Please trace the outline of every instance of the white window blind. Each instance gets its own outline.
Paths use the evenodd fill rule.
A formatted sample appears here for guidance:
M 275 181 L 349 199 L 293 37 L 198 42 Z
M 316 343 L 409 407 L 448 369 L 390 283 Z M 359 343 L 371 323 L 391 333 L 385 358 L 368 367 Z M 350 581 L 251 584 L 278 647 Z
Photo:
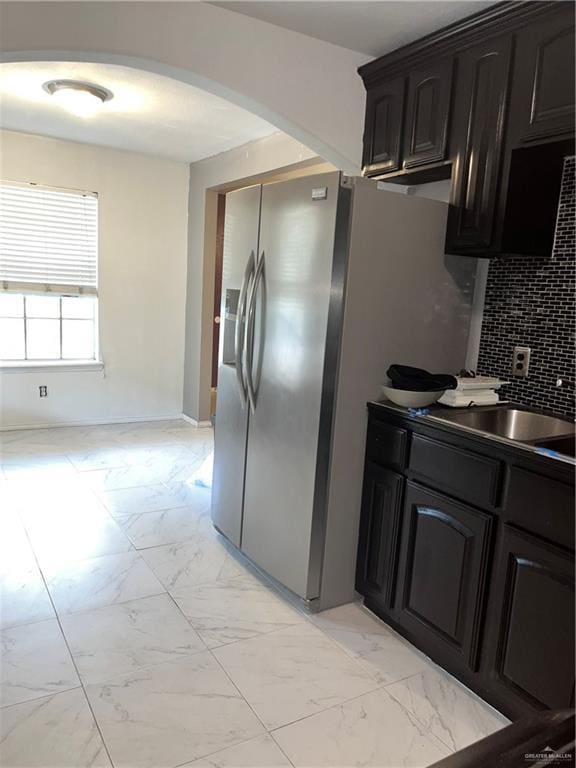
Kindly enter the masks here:
M 97 294 L 98 199 L 96 193 L 50 188 L 37 185 L 0 181 L 0 290 L 25 293 L 38 292 L 50 292 L 58 294 Z

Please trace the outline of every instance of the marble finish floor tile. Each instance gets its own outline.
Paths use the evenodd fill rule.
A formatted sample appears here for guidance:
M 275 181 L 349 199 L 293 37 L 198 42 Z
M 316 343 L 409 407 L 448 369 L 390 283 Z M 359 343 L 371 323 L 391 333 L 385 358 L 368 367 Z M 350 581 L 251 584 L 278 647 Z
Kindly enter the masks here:
M 143 486 L 156 485 L 163 483 L 167 473 L 166 464 L 162 463 L 148 466 L 146 465 L 128 466 L 82 472 L 82 481 L 90 488 L 99 493 L 106 491 L 121 490 Z
M 105 491 L 100 494 L 100 498 L 110 513 L 115 516 L 134 514 L 156 511 L 184 506 L 181 496 L 163 484 Z
M 39 570 L 31 554 L 22 555 L 21 551 L 17 551 L 15 558 L 9 558 L 0 554 L 0 629 L 18 625 L 36 622 L 54 617 L 54 611 L 47 591 Z
M 506 724 L 506 720 L 429 661 L 359 603 L 353 603 L 307 617 L 244 564 L 210 524 L 210 491 L 187 482 L 213 448 L 213 429 L 198 429 L 177 421 L 44 429 L 3 433 L 0 442 L 0 628 L 8 663 L 2 661 L 1 764 L 11 768 L 110 768 L 107 746 L 118 768 L 285 768 L 292 764 L 305 768 L 394 768 L 424 766 Z M 97 725 L 77 675 L 77 667 L 98 720 Z M 56 622 L 50 596 L 54 600 L 64 635 Z
M 110 754 L 115 768 L 167 768 L 185 763 L 249 739 L 263 733 L 263 727 L 209 652 L 205 652 L 172 662 L 151 667 L 101 685 L 88 685 L 86 691 Z
M 296 624 L 302 624 L 305 620 L 301 614 L 271 590 L 259 585 L 251 578 L 239 578 L 192 587 L 177 589 L 172 592 L 174 599 L 207 646 L 212 648 L 267 633 Z
M 31 431 L 19 431 L 13 432 L 2 432 L 2 438 L 0 444 L 0 462 L 6 457 L 10 457 L 16 455 L 45 456 L 62 453 L 58 446 L 52 441 L 49 435 L 45 434 L 40 435 Z
M 2 459 L 2 466 L 6 480 L 13 482 L 20 483 L 41 482 L 58 476 L 61 480 L 74 474 L 76 470 L 72 463 L 66 458 L 61 458 L 56 454 L 45 457 L 14 455 Z
M 168 590 L 178 590 L 185 587 L 208 583 L 241 575 L 243 571 L 237 560 L 233 557 L 224 541 L 212 530 L 208 530 L 198 538 L 170 545 L 141 550 L 140 553 L 153 571 Z
M 68 452 L 67 457 L 77 470 L 82 471 L 87 471 L 106 468 L 121 467 L 128 465 L 126 451 L 119 447 L 117 448 L 106 448 L 95 450 Z
M 164 594 L 97 609 L 87 612 L 66 615 L 62 617 L 62 628 L 83 683 L 96 683 L 133 672 L 143 667 L 154 665 L 206 650 L 205 646 L 168 595 Z
M 48 514 L 33 517 L 26 525 L 31 544 L 42 568 L 77 560 L 81 560 L 131 551 L 133 545 L 110 515 L 103 510 L 97 509 L 88 514 L 78 513 L 73 511 L 57 514 Z
M 214 654 L 242 694 L 268 729 L 273 729 L 317 712 L 374 689 L 376 685 L 372 677 L 317 629 L 307 623 L 284 629 L 262 636 L 213 649 Z
M 450 754 L 450 750 L 423 727 L 382 688 L 275 731 L 273 737 L 296 768 L 423 768 Z
M 33 557 L 28 538 L 24 527 L 19 516 L 11 502 L 11 498 L 9 494 L 0 494 L 0 513 L 0 571 L 9 564 L 17 565 Z
M 508 725 L 510 721 L 468 690 L 449 675 L 440 670 L 430 668 L 424 672 L 387 687 L 387 691 L 411 717 L 416 718 L 426 731 L 433 734 L 452 750 L 457 751 L 482 738 Z
M 80 682 L 57 621 L 53 619 L 36 623 L 4 629 L 0 633 L 1 650 L 0 677 L 0 703 L 2 707 L 37 698 L 79 686 Z
M 126 516 L 120 516 L 116 518 L 117 522 L 136 549 L 143 549 L 171 544 L 195 538 L 202 535 L 201 522 L 197 513 L 191 507 L 178 507 L 171 509 Z
M 174 465 L 180 462 L 191 463 L 198 462 L 198 456 L 188 445 L 182 444 L 165 444 L 159 446 L 155 445 L 142 446 L 125 449 L 128 463 L 134 465 L 141 465 L 154 464 L 160 462 L 169 463 Z
M 182 506 L 188 506 L 195 509 L 199 515 L 210 515 L 211 507 L 211 489 L 193 484 L 186 481 L 178 481 L 174 480 L 165 483 L 166 487 L 180 500 Z M 198 467 L 203 463 L 199 462 Z
M 360 602 L 353 602 L 310 615 L 310 620 L 322 630 L 341 630 L 360 633 L 381 634 L 387 634 L 389 630 L 386 624 L 369 611 Z
M 385 685 L 401 680 L 431 667 L 433 663 L 409 643 L 399 636 L 391 631 L 377 634 L 353 632 L 340 630 L 327 630 L 326 634 L 334 640 L 342 649 L 359 662 L 362 667 L 369 673 L 378 684 Z
M 84 519 L 92 515 L 101 516 L 108 513 L 105 508 L 93 492 L 83 486 L 77 479 L 77 472 L 74 476 L 63 481 L 53 477 L 48 481 L 25 485 L 27 487 L 17 488 L 14 493 L 14 506 L 18 511 L 26 527 L 38 522 L 54 520 L 71 516 Z
M 208 429 L 204 430 L 198 430 L 198 434 L 193 436 L 187 443 L 188 447 L 195 453 L 202 458 L 206 458 L 213 449 L 214 441 L 212 429 Z
M 84 693 L 80 688 L 8 707 L 2 710 L 0 718 L 0 764 L 8 768 L 112 768 Z
M 139 555 L 135 551 L 60 564 L 54 563 L 42 567 L 48 588 L 57 611 L 60 614 L 89 610 L 95 608 L 163 593 L 165 589 Z
M 82 473 L 82 480 L 91 488 L 99 492 L 132 488 L 142 486 L 151 486 L 176 481 L 186 481 L 200 465 L 202 460 L 193 454 L 193 458 L 188 461 L 181 461 L 175 462 L 164 459 L 159 459 L 146 464 L 91 471 Z
M 185 768 L 291 768 L 290 762 L 270 736 L 264 735 L 235 746 L 219 751 L 207 757 L 199 759 L 182 767 Z

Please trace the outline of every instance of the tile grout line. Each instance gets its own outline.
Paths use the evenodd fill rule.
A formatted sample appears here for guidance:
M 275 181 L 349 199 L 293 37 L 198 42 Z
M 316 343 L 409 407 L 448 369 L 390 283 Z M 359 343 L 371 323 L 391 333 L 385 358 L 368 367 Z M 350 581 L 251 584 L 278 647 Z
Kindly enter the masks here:
M 79 672 L 74 656 L 71 651 L 68 641 L 64 632 L 59 613 L 56 608 L 55 604 L 47 584 L 45 576 L 38 559 L 37 554 L 33 545 L 25 522 L 18 507 L 15 512 L 20 521 L 33 558 L 45 588 L 46 592 L 54 613 L 54 618 L 46 619 L 40 621 L 49 621 L 56 620 L 62 637 L 79 682 L 79 686 L 67 690 L 76 690 L 81 689 L 97 730 L 111 766 L 115 766 L 107 744 L 86 691 L 84 682 Z M 89 489 L 99 505 L 103 507 L 103 511 L 113 520 L 113 516 L 98 497 L 98 495 L 91 489 Z M 76 476 L 80 475 L 81 470 L 74 466 L 67 456 L 66 457 L 74 470 Z M 167 594 L 169 598 L 174 602 L 172 597 L 159 579 L 157 580 L 164 588 L 164 592 L 157 594 Z M 129 539 L 131 548 L 144 563 L 145 562 Z M 46 698 L 57 695 L 66 691 L 61 691 L 37 698 Z M 3 469 L 1 470 L 6 482 L 9 482 Z M 26 624 L 17 626 L 24 626 L 28 624 L 41 622 L 29 622 Z M 202 639 L 198 636 L 200 642 L 205 645 Z M 120 603 L 114 603 L 112 605 L 122 604 Z M 83 613 L 81 611 L 72 613 Z M 101 607 L 110 607 L 108 606 L 98 606 Z
M 281 627 L 277 627 L 265 632 L 257 632 L 251 637 L 243 638 L 239 638 L 235 640 L 210 647 L 206 645 L 206 650 L 212 651 L 221 648 L 228 647 L 242 641 L 260 637 L 265 637 L 275 633 L 298 625 L 298 621 Z M 193 630 L 198 634 L 203 630 L 199 630 L 193 625 L 191 621 L 182 610 L 177 602 L 176 598 L 169 590 L 167 593 L 173 601 L 182 615 L 190 625 Z M 200 588 L 208 586 L 214 586 L 220 583 L 226 583 L 230 579 L 224 579 L 187 587 L 185 588 L 190 589 Z M 199 635 L 200 638 L 205 645 L 203 638 Z M 260 588 L 263 592 L 266 589 Z
M 251 737 L 242 741 L 207 754 L 199 756 L 191 761 L 184 762 L 169 768 L 185 768 L 194 764 L 198 760 L 204 760 L 217 755 L 221 752 L 247 744 L 254 740 L 266 737 L 271 738 L 269 733 L 267 731 L 266 733 Z M 272 739 L 274 745 L 278 747 L 279 751 L 285 756 L 288 761 L 289 765 L 295 768 L 294 765 L 285 753 L 283 749 Z
M 171 593 L 167 589 L 166 593 L 190 627 L 198 636 L 205 647 L 205 651 L 199 651 L 196 653 L 208 653 L 224 674 L 238 694 L 241 700 L 245 702 L 248 707 L 263 728 L 265 733 L 258 735 L 229 746 L 233 747 L 247 742 L 264 735 L 269 735 L 270 733 L 266 726 L 250 704 L 243 695 L 238 687 L 213 652 L 213 649 L 208 647 L 188 618 L 180 607 Z M 197 759 L 202 759 L 221 752 L 227 747 L 221 749 L 193 759 L 192 763 Z M 291 766 L 294 765 L 280 746 L 273 740 L 278 748 L 286 758 Z M 179 768 L 190 763 L 190 760 L 173 767 Z M 218 583 L 218 580 L 209 583 L 214 584 Z
M 227 671 L 210 648 L 208 651 L 216 663 L 220 668 L 236 691 L 237 691 L 240 698 L 244 701 L 263 728 L 265 733 L 270 736 L 271 732 L 267 727 L 249 702 L 244 696 Z M 277 745 L 283 754 L 289 759 L 279 745 Z M 293 763 L 289 760 L 291 766 Z
M 290 726 L 294 723 L 302 721 L 343 705 L 374 692 L 380 688 L 384 690 L 389 686 L 415 676 L 422 673 L 415 673 L 399 680 L 388 683 L 379 683 L 372 689 L 364 693 L 357 696 L 346 699 L 331 706 L 303 717 L 277 727 L 273 729 L 268 729 L 257 714 L 250 704 L 243 695 L 226 670 L 213 652 L 218 648 L 225 647 L 242 641 L 242 639 L 236 640 L 231 643 L 227 643 L 223 646 L 218 646 L 211 648 L 206 647 L 206 651 L 199 650 L 190 654 L 186 654 L 187 657 L 195 655 L 195 653 L 202 653 L 206 652 L 210 653 L 212 657 L 230 682 L 233 687 L 238 693 L 241 700 L 245 702 L 256 718 L 261 724 L 264 729 L 264 734 L 267 734 L 272 739 L 278 748 L 285 756 L 288 761 L 292 765 L 290 760 L 274 737 L 274 732 L 282 728 Z M 60 615 L 56 609 L 46 583 L 44 574 L 38 562 L 34 548 L 31 543 L 26 526 L 24 525 L 24 530 L 31 547 L 32 552 L 46 589 L 62 634 L 65 643 L 77 674 L 80 684 L 78 687 L 82 688 L 86 700 L 93 717 L 94 722 L 101 737 L 102 741 L 112 765 L 113 765 L 108 749 L 99 725 L 85 690 L 85 684 L 78 672 L 74 657 L 70 650 L 67 639 L 64 633 L 60 619 Z M 314 623 L 312 616 L 296 607 L 299 618 L 320 631 L 323 636 L 335 647 L 342 653 L 352 660 L 360 667 L 359 660 L 346 652 L 329 633 L 329 630 L 323 628 Z M 108 605 L 91 608 L 79 611 L 75 611 L 65 615 L 77 615 L 88 611 L 92 611 L 136 601 L 153 597 L 153 595 L 135 598 L 117 603 L 112 603 Z M 164 588 L 164 592 L 159 593 L 154 597 L 163 594 L 167 594 L 172 603 L 176 605 L 177 609 L 194 632 L 198 633 L 195 627 L 192 626 L 191 622 L 185 615 L 169 590 L 164 585 L 159 578 Z M 274 589 L 273 585 L 267 584 L 259 584 L 260 588 L 270 590 L 276 598 L 282 600 L 283 596 L 278 591 Z M 209 584 L 216 584 L 229 579 L 217 579 L 215 581 L 202 583 L 197 585 L 190 585 L 192 589 L 196 587 L 200 588 Z M 274 633 L 283 629 L 287 629 L 287 627 L 280 627 L 265 633 L 257 633 L 257 637 Z M 80 470 L 75 467 L 75 473 L 81 477 L 84 472 L 93 470 Z M 237 743 L 243 744 L 260 737 L 256 736 Z M 132 543 L 131 547 L 141 558 L 140 551 Z M 441 739 L 435 737 L 435 741 L 444 745 L 444 747 L 449 748 Z M 118 521 L 106 507 L 106 511 L 112 519 Z M 158 666 L 158 663 L 140 668 L 143 669 Z M 348 630 L 356 634 L 365 634 L 365 632 L 360 631 Z M 226 748 L 222 748 L 209 754 L 216 754 Z M 109 679 L 117 679 L 124 676 L 122 674 Z M 248 569 L 244 568 L 247 575 L 252 575 Z M 230 577 L 230 579 L 239 578 L 241 578 L 244 574 L 234 577 Z M 169 510 L 151 510 L 151 512 L 160 512 Z M 156 485 L 162 485 L 166 486 L 165 482 L 153 484 Z M 92 492 L 100 502 L 98 495 L 93 490 Z M 147 513 L 128 513 L 128 516 L 135 514 L 145 514 Z M 202 645 L 206 645 L 200 636 L 199 636 Z M 141 549 L 153 549 L 156 547 L 147 547 Z M 46 697 L 57 695 L 58 694 L 47 694 Z M 178 509 L 186 507 L 171 508 L 170 509 Z M 66 690 L 78 690 L 76 688 Z M 37 622 L 26 622 L 29 623 L 39 623 Z M 166 662 L 159 662 L 160 665 Z M 165 545 L 155 545 L 158 546 L 167 546 Z M 417 718 L 415 719 L 422 725 Z M 120 491 L 125 489 L 116 489 Z M 175 542 L 176 545 L 181 542 Z M 97 558 L 88 558 L 92 560 Z M 185 762 L 180 765 L 186 765 Z M 141 486 L 133 486 L 136 487 L 143 487 Z M 95 683 L 98 684 L 105 684 L 103 683 Z M 204 756 L 209 758 L 209 755 Z
M 43 700 L 52 698 L 74 691 L 78 691 L 82 689 L 82 683 L 73 687 L 49 693 L 45 693 L 40 696 L 33 698 L 0 706 L 0 715 L 4 712 L 12 708 L 35 703 Z M 11 766 L 7 766 L 4 768 L 11 768 Z
M 48 587 L 44 574 L 41 569 L 34 549 L 25 526 L 24 525 L 25 534 L 28 540 L 35 561 L 54 612 L 55 618 L 59 626 L 60 632 L 76 674 L 87 705 L 90 711 L 95 726 L 97 730 L 111 766 L 115 768 L 107 745 L 93 709 L 86 692 L 84 684 L 62 626 L 61 620 Z M 76 688 L 68 690 L 78 690 Z
M 386 691 L 386 692 L 396 703 L 407 716 L 411 722 L 416 721 L 420 727 L 422 729 L 426 731 L 426 736 L 435 739 L 440 744 L 449 750 L 452 754 L 456 752 L 456 749 L 448 744 L 439 736 L 438 736 L 428 728 L 426 724 L 419 718 L 415 711 L 412 710 Z M 384 686 L 381 690 L 385 690 Z

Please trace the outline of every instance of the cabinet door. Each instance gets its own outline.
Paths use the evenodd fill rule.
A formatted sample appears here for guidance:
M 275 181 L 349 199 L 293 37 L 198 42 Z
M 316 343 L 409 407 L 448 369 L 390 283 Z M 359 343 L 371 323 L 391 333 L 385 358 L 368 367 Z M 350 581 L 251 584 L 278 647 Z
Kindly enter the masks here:
M 520 141 L 542 140 L 565 134 L 572 135 L 574 130 L 575 90 L 574 61 L 574 3 L 557 3 L 551 18 L 540 19 L 518 33 L 514 85 L 516 96 L 514 100 L 518 107 L 519 124 L 517 134 Z
M 370 89 L 367 94 L 365 135 L 364 140 L 364 172 L 370 174 L 381 174 L 398 170 L 400 166 L 401 137 L 404 105 L 405 78 L 400 77 Z
M 390 609 L 393 605 L 401 512 L 403 478 L 395 473 L 368 462 L 365 470 L 356 581 L 356 588 L 361 594 L 374 598 L 382 607 Z
M 501 167 L 503 136 L 509 81 L 512 39 L 508 36 L 473 47 L 459 56 L 455 103 L 455 118 L 454 135 L 458 143 L 453 173 L 452 202 L 449 213 L 446 246 L 446 253 L 460 253 L 485 254 L 491 248 Z
M 574 679 L 574 573 L 573 558 L 561 550 L 530 535 L 505 526 L 500 549 L 491 605 L 491 632 L 488 641 L 487 664 L 491 681 L 490 686 L 507 710 L 518 715 L 538 709 L 557 709 L 573 707 Z
M 404 134 L 403 168 L 411 168 L 444 160 L 446 156 L 453 64 L 452 59 L 437 62 L 410 74 L 408 78 L 406 116 Z
M 480 630 L 492 526 L 492 519 L 490 515 L 458 503 L 440 494 L 423 488 L 414 483 L 407 482 L 403 516 L 402 547 L 399 575 L 399 621 L 412 635 L 418 645 L 441 663 L 464 669 L 476 669 Z

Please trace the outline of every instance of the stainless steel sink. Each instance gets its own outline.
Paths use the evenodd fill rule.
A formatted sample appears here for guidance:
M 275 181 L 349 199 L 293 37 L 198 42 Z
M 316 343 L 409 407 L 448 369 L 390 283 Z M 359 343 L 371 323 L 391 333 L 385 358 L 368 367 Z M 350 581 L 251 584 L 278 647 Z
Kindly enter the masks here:
M 554 438 L 575 435 L 575 426 L 571 421 L 525 410 L 521 410 L 513 406 L 505 407 L 501 406 L 496 408 L 483 408 L 460 411 L 445 411 L 433 413 L 435 417 L 480 432 L 520 442 L 531 443 Z

